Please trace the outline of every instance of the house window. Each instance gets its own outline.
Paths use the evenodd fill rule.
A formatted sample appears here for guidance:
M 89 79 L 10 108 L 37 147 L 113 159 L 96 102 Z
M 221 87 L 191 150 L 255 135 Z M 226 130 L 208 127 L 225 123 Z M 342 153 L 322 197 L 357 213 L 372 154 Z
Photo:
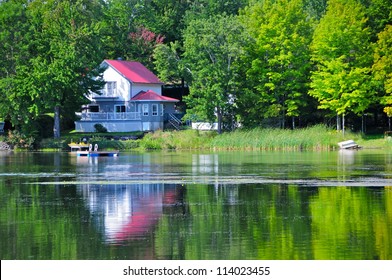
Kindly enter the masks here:
M 161 110 L 161 116 L 165 115 L 164 114 L 164 105 L 162 104 L 160 104 Z
M 126 108 L 125 105 L 115 105 L 115 112 L 118 113 L 122 113 L 126 112 Z
M 158 116 L 158 104 L 152 104 L 152 116 Z
M 107 82 L 106 85 L 106 95 L 109 96 L 115 96 L 116 92 L 116 82 Z
M 142 106 L 143 112 L 143 116 L 148 116 L 149 115 L 149 111 L 148 104 L 143 104 L 143 108 Z

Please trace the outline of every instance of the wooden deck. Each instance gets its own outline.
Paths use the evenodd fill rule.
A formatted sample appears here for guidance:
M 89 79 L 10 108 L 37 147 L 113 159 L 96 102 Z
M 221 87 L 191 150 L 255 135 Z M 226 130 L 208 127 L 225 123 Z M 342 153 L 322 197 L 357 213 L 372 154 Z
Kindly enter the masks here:
M 70 149 L 71 147 L 71 152 L 76 152 L 77 156 L 86 157 L 116 157 L 119 155 L 119 151 L 98 151 L 98 146 L 96 143 L 94 146 L 94 150 L 92 144 L 69 144 Z
M 119 154 L 119 152 L 117 151 L 77 151 L 77 156 L 94 157 L 117 157 Z

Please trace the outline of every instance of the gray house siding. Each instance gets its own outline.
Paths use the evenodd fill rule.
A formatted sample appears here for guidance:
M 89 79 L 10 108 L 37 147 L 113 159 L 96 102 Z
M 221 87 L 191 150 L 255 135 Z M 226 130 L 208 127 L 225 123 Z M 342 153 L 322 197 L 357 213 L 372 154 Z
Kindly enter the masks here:
M 164 128 L 164 123 L 168 118 L 168 114 L 175 112 L 175 104 L 179 100 L 163 96 L 162 97 L 161 90 L 163 83 L 151 72 L 138 62 L 115 61 L 104 60 L 108 67 L 103 74 L 106 85 L 99 93 L 93 93 L 87 98 L 92 102 L 88 105 L 84 106 L 81 113 L 76 113 L 81 119 L 75 122 L 75 127 L 77 131 L 86 132 L 95 132 L 94 124 L 101 124 L 110 132 L 150 131 Z

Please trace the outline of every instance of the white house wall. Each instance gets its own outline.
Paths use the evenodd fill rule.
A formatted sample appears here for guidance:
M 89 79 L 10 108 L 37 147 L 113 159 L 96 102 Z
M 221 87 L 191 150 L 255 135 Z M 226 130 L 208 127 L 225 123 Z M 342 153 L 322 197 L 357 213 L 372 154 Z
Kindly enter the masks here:
M 130 84 L 128 80 L 124 78 L 124 77 L 111 67 L 108 67 L 104 73 L 103 74 L 103 79 L 107 82 L 116 82 L 116 87 L 117 95 L 119 96 L 119 100 L 123 101 L 127 101 L 131 98 L 129 92 L 130 94 Z
M 131 83 L 115 70 L 109 66 L 103 74 L 103 79 L 107 82 L 111 82 L 115 81 L 116 85 L 117 95 L 119 96 L 119 100 L 123 101 L 127 101 L 136 95 L 141 91 L 151 90 L 155 92 L 159 95 L 162 95 L 162 84 L 135 83 Z

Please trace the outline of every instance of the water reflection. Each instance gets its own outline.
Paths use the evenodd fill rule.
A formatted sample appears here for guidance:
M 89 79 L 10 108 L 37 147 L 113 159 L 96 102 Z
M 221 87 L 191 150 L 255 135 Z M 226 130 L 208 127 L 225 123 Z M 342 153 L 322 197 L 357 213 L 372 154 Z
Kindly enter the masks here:
M 163 207 L 176 203 L 176 193 L 175 186 L 168 186 L 164 187 L 163 184 L 145 184 L 141 185 L 86 185 L 79 187 L 79 191 L 84 199 L 91 213 L 95 217 L 95 221 L 98 227 L 102 228 L 107 243 L 116 243 L 135 238 L 142 238 L 147 234 L 153 231 L 163 212 Z
M 306 152 L 296 153 L 165 153 L 123 154 L 117 158 L 79 158 L 65 154 L 15 153 L 0 158 L 0 196 L 2 200 L 0 207 L 0 258 L 5 259 L 293 259 L 392 259 L 392 162 L 390 154 L 378 152 L 345 151 L 341 152 L 315 153 Z
M 355 163 L 355 157 L 358 152 L 357 150 L 347 149 L 342 149 L 338 151 L 338 166 L 343 166 L 348 164 L 352 164 L 351 165 Z

